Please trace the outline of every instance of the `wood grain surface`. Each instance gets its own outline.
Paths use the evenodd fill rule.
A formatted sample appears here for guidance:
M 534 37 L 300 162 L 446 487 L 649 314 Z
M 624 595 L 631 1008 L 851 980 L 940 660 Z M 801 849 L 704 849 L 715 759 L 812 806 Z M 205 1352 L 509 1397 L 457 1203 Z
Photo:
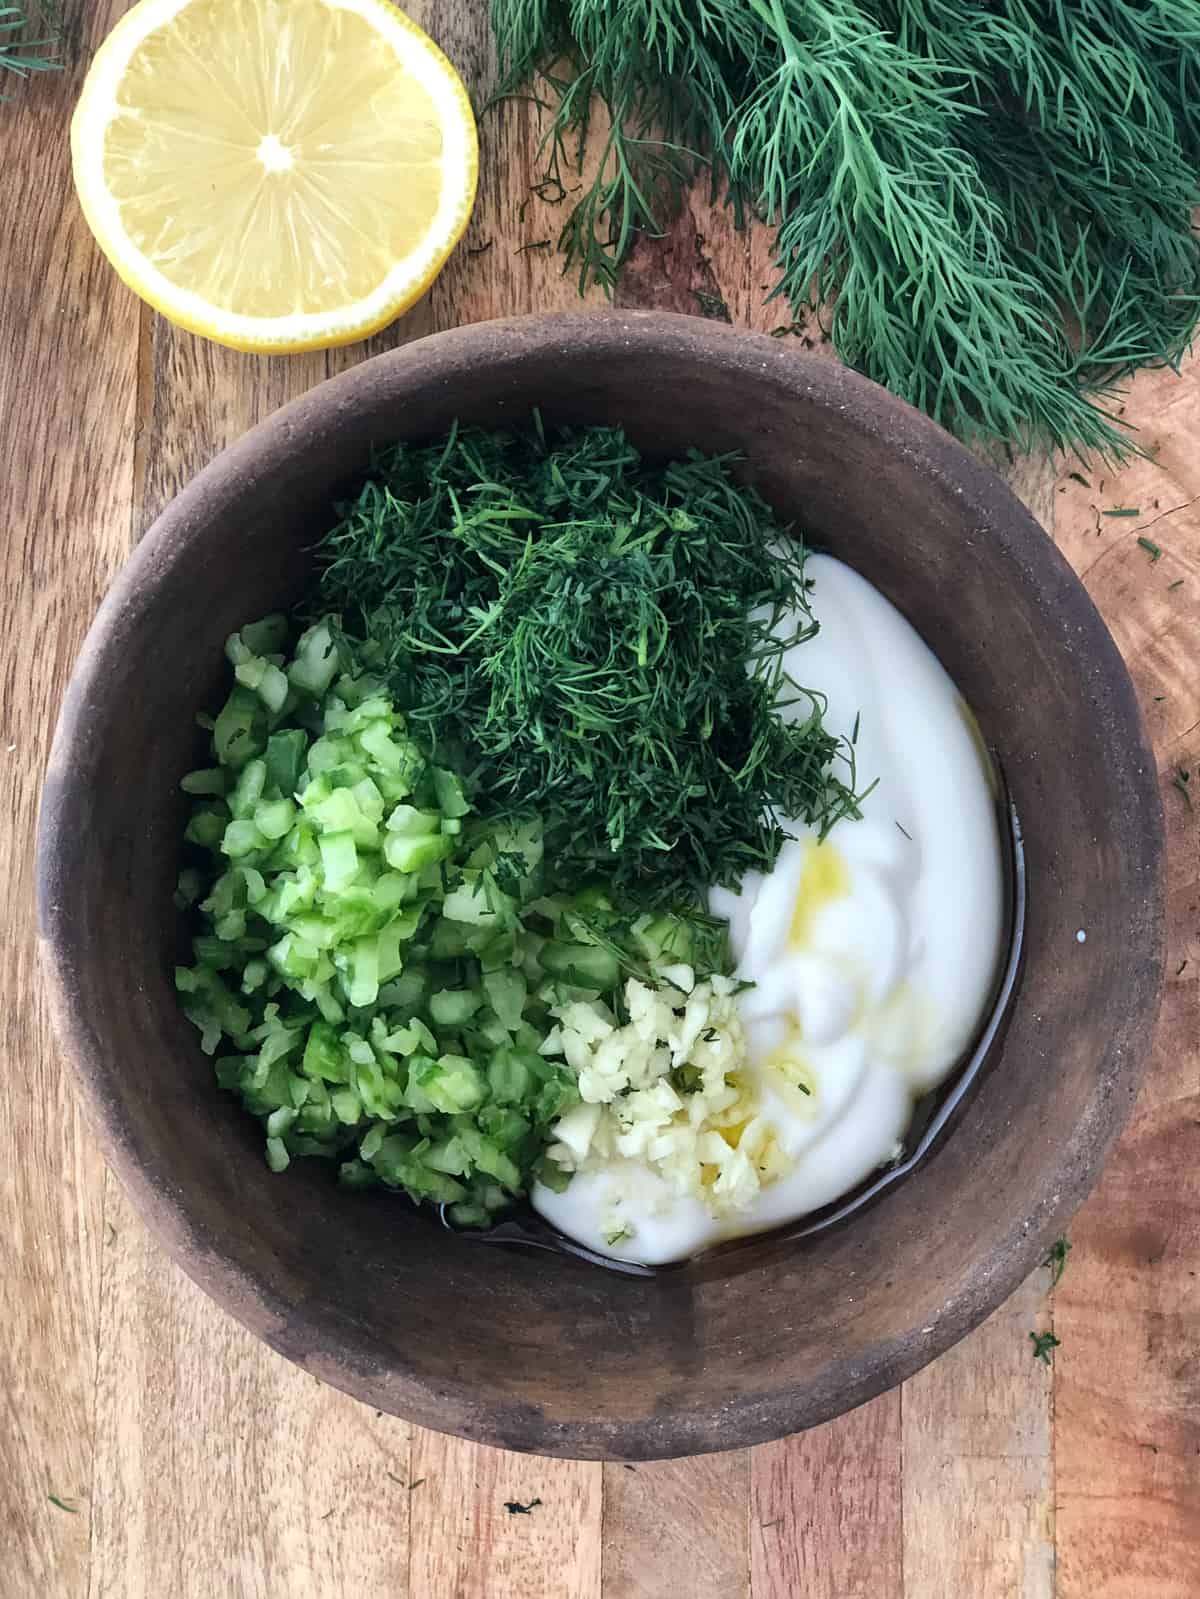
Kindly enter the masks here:
M 633 1468 L 521 1458 L 406 1427 L 318 1384 L 271 1353 L 214 1308 L 152 1245 L 82 1128 L 50 1038 L 33 956 L 31 854 L 39 781 L 63 684 L 91 614 L 121 560 L 168 497 L 220 448 L 276 406 L 365 355 L 463 321 L 577 303 L 552 254 L 557 209 L 529 191 L 536 113 L 512 103 L 485 118 L 479 206 L 464 242 L 424 304 L 366 346 L 286 360 L 238 356 L 178 332 L 139 306 L 99 258 L 72 199 L 64 137 L 81 70 L 124 4 L 77 3 L 64 75 L 34 81 L 1 109 L 0 437 L 6 510 L 2 578 L 7 645 L 0 668 L 0 961 L 5 1049 L 0 1091 L 0 1594 L 5 1599 L 376 1599 L 1043 1599 L 1194 1599 L 1200 1586 L 1200 777 L 1200 669 L 1200 366 L 1138 378 L 1126 402 L 1149 454 L 1117 475 L 1094 464 L 1020 464 L 1014 482 L 1083 576 L 1132 668 L 1160 763 L 1171 836 L 1170 979 L 1154 1063 L 1133 1124 L 1072 1231 L 1071 1263 L 1054 1294 L 1042 1270 L 977 1333 L 900 1390 L 827 1427 L 747 1453 Z M 623 302 L 717 315 L 760 329 L 787 324 L 783 307 L 762 305 L 770 258 L 761 236 L 742 237 L 698 195 L 663 240 L 640 249 L 622 285 Z M 432 0 L 409 5 L 481 95 L 493 79 L 484 0 Z M 1061 1341 L 1052 1369 L 1033 1360 L 1029 1332 L 1052 1329 Z

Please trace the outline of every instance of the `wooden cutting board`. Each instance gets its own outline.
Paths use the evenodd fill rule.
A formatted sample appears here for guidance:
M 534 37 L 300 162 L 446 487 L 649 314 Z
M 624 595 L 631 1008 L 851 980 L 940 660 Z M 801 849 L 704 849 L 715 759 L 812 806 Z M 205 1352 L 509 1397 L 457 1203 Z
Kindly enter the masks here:
M 82 69 L 123 3 L 78 4 L 65 75 L 33 82 L 0 110 L 0 450 L 4 457 L 3 654 L 0 669 L 0 858 L 4 1053 L 0 1095 L 0 1595 L 16 1599 L 712 1599 L 1194 1599 L 1200 1592 L 1200 836 L 1183 775 L 1200 759 L 1200 365 L 1139 378 L 1124 403 L 1148 455 L 1117 474 L 1096 463 L 1019 467 L 1016 484 L 1083 577 L 1130 663 L 1158 755 L 1171 840 L 1170 973 L 1158 1047 L 1134 1122 L 1072 1233 L 1069 1266 L 1055 1293 L 1041 1270 L 983 1328 L 900 1390 L 821 1430 L 746 1453 L 635 1468 L 521 1458 L 410 1428 L 316 1384 L 227 1319 L 158 1252 L 102 1164 L 61 1077 L 33 959 L 31 849 L 40 775 L 66 675 L 99 597 L 151 518 L 200 465 L 272 409 L 361 358 L 462 321 L 577 304 L 552 251 L 560 210 L 532 192 L 533 110 L 510 104 L 484 120 L 479 208 L 464 243 L 424 304 L 386 334 L 346 351 L 269 361 L 230 353 L 177 332 L 138 304 L 99 258 L 72 199 L 65 130 Z M 763 308 L 769 249 L 697 199 L 664 239 L 640 251 L 623 283 L 623 303 L 673 308 L 767 329 L 787 321 L 782 308 Z M 478 90 L 491 79 L 485 0 L 419 0 L 409 6 Z M 1033 1360 L 1030 1330 L 1052 1330 L 1061 1341 L 1052 1370 Z

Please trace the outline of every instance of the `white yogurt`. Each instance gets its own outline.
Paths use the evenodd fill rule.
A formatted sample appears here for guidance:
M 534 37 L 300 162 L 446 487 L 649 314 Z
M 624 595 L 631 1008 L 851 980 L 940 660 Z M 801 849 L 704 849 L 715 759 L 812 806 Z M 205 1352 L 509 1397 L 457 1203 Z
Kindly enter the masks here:
M 897 1153 L 917 1097 L 940 1082 L 962 1057 L 980 1026 L 1001 958 L 1005 915 L 1002 858 L 992 777 L 971 717 L 951 679 L 902 615 L 857 573 L 829 556 L 813 556 L 806 569 L 820 632 L 789 652 L 784 664 L 795 681 L 827 698 L 825 726 L 855 743 L 858 785 L 877 780 L 858 821 L 842 821 L 821 844 L 809 826 L 785 824 L 792 835 L 769 875 L 749 874 L 737 893 L 713 889 L 710 908 L 729 920 L 738 976 L 756 984 L 740 1000 L 757 1114 L 767 1117 L 791 1166 L 734 1216 L 714 1216 L 700 1197 L 679 1193 L 641 1161 L 615 1158 L 586 1165 L 560 1195 L 538 1185 L 531 1196 L 536 1209 L 570 1236 L 610 1256 L 654 1264 L 686 1257 L 716 1241 L 773 1227 L 820 1208 L 849 1191 Z M 614 1216 L 626 1222 L 630 1236 L 612 1244 Z

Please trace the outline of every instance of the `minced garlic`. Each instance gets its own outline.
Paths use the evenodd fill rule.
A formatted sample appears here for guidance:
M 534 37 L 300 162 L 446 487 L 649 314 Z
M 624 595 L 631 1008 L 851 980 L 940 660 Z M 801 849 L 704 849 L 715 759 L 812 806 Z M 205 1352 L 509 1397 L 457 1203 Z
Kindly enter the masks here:
M 757 1098 L 748 1086 L 745 1045 L 733 981 L 718 974 L 698 984 L 690 966 L 665 967 L 654 987 L 631 978 L 625 985 L 626 1024 L 600 1001 L 575 1001 L 554 1009 L 555 1026 L 541 1047 L 544 1055 L 561 1055 L 578 1074 L 581 1102 L 556 1123 L 548 1156 L 568 1172 L 604 1165 L 620 1157 L 638 1160 L 660 1174 L 679 1194 L 693 1194 L 716 1216 L 747 1208 L 765 1184 L 783 1175 L 791 1166 L 774 1137 L 773 1126 L 757 1113 Z

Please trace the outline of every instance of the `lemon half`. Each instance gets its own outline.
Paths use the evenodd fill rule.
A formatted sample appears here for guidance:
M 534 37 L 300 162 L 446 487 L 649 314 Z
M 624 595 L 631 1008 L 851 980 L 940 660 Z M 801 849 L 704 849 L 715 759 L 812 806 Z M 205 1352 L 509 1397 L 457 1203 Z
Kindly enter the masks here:
M 387 0 L 139 0 L 105 40 L 92 63 L 72 124 L 72 162 L 81 205 L 99 244 L 127 285 L 172 321 L 226 345 L 250 351 L 296 351 L 353 342 L 389 323 L 424 293 L 461 235 L 474 203 L 478 161 L 475 123 L 466 91 L 450 63 L 419 28 Z

